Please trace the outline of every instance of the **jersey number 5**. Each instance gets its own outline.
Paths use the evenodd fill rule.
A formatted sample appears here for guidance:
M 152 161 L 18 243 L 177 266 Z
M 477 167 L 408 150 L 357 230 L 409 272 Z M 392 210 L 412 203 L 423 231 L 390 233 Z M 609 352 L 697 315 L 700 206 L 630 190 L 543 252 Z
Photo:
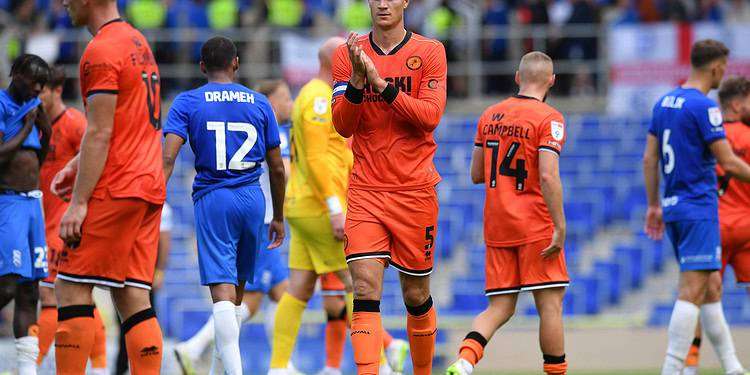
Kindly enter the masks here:
M 216 170 L 227 170 L 226 131 L 240 131 L 246 133 L 248 136 L 231 158 L 228 166 L 230 170 L 244 170 L 252 168 L 257 164 L 254 162 L 247 162 L 243 160 L 256 144 L 258 136 L 257 130 L 253 125 L 248 123 L 230 122 L 227 123 L 214 121 L 209 121 L 207 124 L 207 129 L 215 132 L 216 168 Z
M 495 188 L 497 184 L 497 172 L 504 176 L 514 177 L 515 179 L 516 190 L 523 191 L 525 187 L 525 181 L 528 177 L 528 173 L 525 167 L 525 159 L 516 159 L 516 167 L 514 170 L 511 166 L 512 162 L 516 155 L 520 146 L 520 142 L 512 142 L 505 154 L 504 158 L 498 169 L 497 165 L 498 161 L 499 147 L 500 146 L 498 141 L 487 141 L 485 145 L 488 148 L 492 149 L 491 166 L 490 179 L 489 183 L 491 188 Z

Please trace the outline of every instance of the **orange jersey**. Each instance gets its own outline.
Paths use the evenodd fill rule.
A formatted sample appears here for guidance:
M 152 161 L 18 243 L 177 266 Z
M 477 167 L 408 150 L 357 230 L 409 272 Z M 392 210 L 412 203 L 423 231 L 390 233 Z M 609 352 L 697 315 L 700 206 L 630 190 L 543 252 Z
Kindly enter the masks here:
M 444 46 L 439 42 L 408 31 L 403 41 L 388 54 L 383 53 L 372 41 L 371 34 L 360 37 L 359 42 L 365 52 L 373 61 L 381 77 L 390 83 L 382 93 L 376 93 L 368 83 L 363 90 L 358 90 L 347 83 L 351 77 L 352 69 L 346 45 L 340 46 L 333 56 L 333 77 L 335 82 L 332 105 L 334 126 L 341 135 L 347 138 L 353 136 L 352 150 L 354 155 L 354 163 L 349 186 L 356 189 L 387 191 L 417 190 L 436 185 L 441 179 L 432 161 L 437 147 L 433 134 L 445 109 L 447 64 Z
M 117 98 L 112 137 L 105 167 L 92 196 L 101 200 L 108 194 L 114 198 L 139 198 L 155 204 L 163 203 L 166 195 L 165 182 L 162 167 L 161 121 L 159 71 L 148 43 L 140 32 L 124 21 L 117 19 L 103 25 L 88 45 L 80 61 L 80 83 L 84 104 L 88 106 L 88 98 L 98 94 L 116 94 Z
M 723 193 L 719 200 L 719 219 L 722 226 L 733 226 L 742 221 L 746 221 L 750 210 L 750 184 L 742 182 L 736 179 L 729 179 L 720 176 L 720 189 Z M 724 123 L 727 138 L 730 143 L 735 154 L 742 158 L 745 162 L 750 163 L 750 126 L 740 122 Z M 725 174 L 717 165 L 717 174 L 721 176 Z
M 50 191 L 50 186 L 53 178 L 70 160 L 78 154 L 82 137 L 85 131 L 86 119 L 82 113 L 72 108 L 66 108 L 59 116 L 52 121 L 52 133 L 48 153 L 40 171 L 40 183 L 43 194 L 43 204 L 46 226 L 46 235 L 48 246 L 57 250 L 62 250 L 62 241 L 59 237 L 59 224 L 68 204 Z
M 539 152 L 553 152 L 559 155 L 566 138 L 563 116 L 552 107 L 536 99 L 522 96 L 515 96 L 490 107 L 480 116 L 475 142 L 475 147 L 482 147 L 484 151 L 484 171 L 486 194 L 484 213 L 485 224 L 484 229 L 486 243 L 490 246 L 503 247 L 525 244 L 544 239 L 552 238 L 553 224 L 541 191 L 539 179 Z

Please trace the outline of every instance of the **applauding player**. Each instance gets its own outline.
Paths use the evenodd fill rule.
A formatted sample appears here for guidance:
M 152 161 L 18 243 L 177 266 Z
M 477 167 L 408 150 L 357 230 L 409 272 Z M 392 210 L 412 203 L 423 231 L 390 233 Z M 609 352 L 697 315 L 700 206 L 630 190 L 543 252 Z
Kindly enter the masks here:
M 486 294 L 490 300 L 489 306 L 473 321 L 472 328 L 460 347 L 459 360 L 449 367 L 447 375 L 469 375 L 483 355 L 484 347 L 495 332 L 509 320 L 515 311 L 518 294 L 525 291 L 532 291 L 540 318 L 539 339 L 544 362 L 543 369 L 546 374 L 565 374 L 567 369 L 565 357 L 562 312 L 562 300 L 569 281 L 563 251 L 566 229 L 559 172 L 559 155 L 566 140 L 564 120 L 559 112 L 543 102 L 555 81 L 552 60 L 542 52 L 530 52 L 522 58 L 515 78 L 520 90 L 517 95 L 491 107 L 480 117 L 472 160 L 471 174 L 473 183 L 484 183 L 486 191 L 484 236 L 486 244 Z
M 232 41 L 223 37 L 214 37 L 205 42 L 201 49 L 200 67 L 209 82 L 199 88 L 178 95 L 170 110 L 165 128 L 166 138 L 164 157 L 165 175 L 170 177 L 179 148 L 188 140 L 195 155 L 195 166 L 197 173 L 193 186 L 193 195 L 201 282 L 209 287 L 213 301 L 213 315 L 216 350 L 225 374 L 242 374 L 239 341 L 241 318 L 247 315 L 246 308 L 241 306 L 244 284 L 253 277 L 256 256 L 264 256 L 262 246 L 266 244 L 265 237 L 261 232 L 264 228 L 265 200 L 258 181 L 262 173 L 261 163 L 264 159 L 268 164 L 273 206 L 273 217 L 269 229 L 269 248 L 279 247 L 284 239 L 283 206 L 285 183 L 284 167 L 280 152 L 279 132 L 274 113 L 267 97 L 233 82 L 239 66 L 236 47 Z
M 438 202 L 435 186 L 441 180 L 432 162 L 437 147 L 433 135 L 445 109 L 447 64 L 444 46 L 439 42 L 404 30 L 404 12 L 409 4 L 409 0 L 369 1 L 373 25 L 372 33 L 361 37 L 352 32 L 346 44 L 339 47 L 333 58 L 333 124 L 343 137 L 353 137 L 354 163 L 348 190 L 348 208 L 344 233 L 345 251 L 354 284 L 354 303 L 351 327 L 351 336 L 358 374 L 377 374 L 382 342 L 380 307 L 384 267 L 391 263 L 399 272 L 404 301 L 408 312 L 407 325 L 414 375 L 431 374 L 437 327 L 437 320 L 430 291 L 429 276 L 433 268 L 435 238 L 437 234 Z

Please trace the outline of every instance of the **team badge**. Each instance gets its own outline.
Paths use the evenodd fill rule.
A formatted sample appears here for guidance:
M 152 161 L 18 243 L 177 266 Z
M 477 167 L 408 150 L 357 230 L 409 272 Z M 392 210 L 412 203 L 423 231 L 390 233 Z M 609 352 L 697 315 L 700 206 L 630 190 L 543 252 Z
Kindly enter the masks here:
M 717 127 L 722 125 L 723 120 L 720 109 L 717 107 L 710 107 L 712 108 L 708 108 L 708 114 L 710 123 L 714 126 Z
M 438 81 L 434 79 L 428 81 L 428 87 L 431 89 L 436 89 L 438 86 Z
M 316 97 L 314 100 L 313 110 L 316 114 L 321 115 L 323 115 L 327 113 L 329 108 L 329 103 L 327 99 L 323 97 Z
M 406 64 L 407 68 L 411 70 L 417 70 L 421 68 L 422 66 L 422 61 L 421 57 L 417 56 L 412 56 L 407 59 Z
M 564 124 L 560 122 L 555 121 L 551 121 L 551 134 L 554 139 L 558 141 L 562 140 L 564 136 Z

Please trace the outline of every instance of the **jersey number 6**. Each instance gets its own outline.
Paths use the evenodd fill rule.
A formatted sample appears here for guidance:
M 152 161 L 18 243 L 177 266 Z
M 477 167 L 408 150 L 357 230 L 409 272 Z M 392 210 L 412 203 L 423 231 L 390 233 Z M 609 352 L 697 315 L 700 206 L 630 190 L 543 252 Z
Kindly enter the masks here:
M 246 155 L 250 152 L 257 142 L 258 134 L 256 129 L 252 124 L 246 123 L 232 122 L 224 123 L 226 122 L 209 121 L 207 124 L 207 129 L 215 132 L 216 170 L 227 170 L 226 131 L 240 131 L 246 133 L 247 137 L 231 158 L 228 166 L 230 170 L 245 170 L 255 167 L 256 163 L 243 161 Z

